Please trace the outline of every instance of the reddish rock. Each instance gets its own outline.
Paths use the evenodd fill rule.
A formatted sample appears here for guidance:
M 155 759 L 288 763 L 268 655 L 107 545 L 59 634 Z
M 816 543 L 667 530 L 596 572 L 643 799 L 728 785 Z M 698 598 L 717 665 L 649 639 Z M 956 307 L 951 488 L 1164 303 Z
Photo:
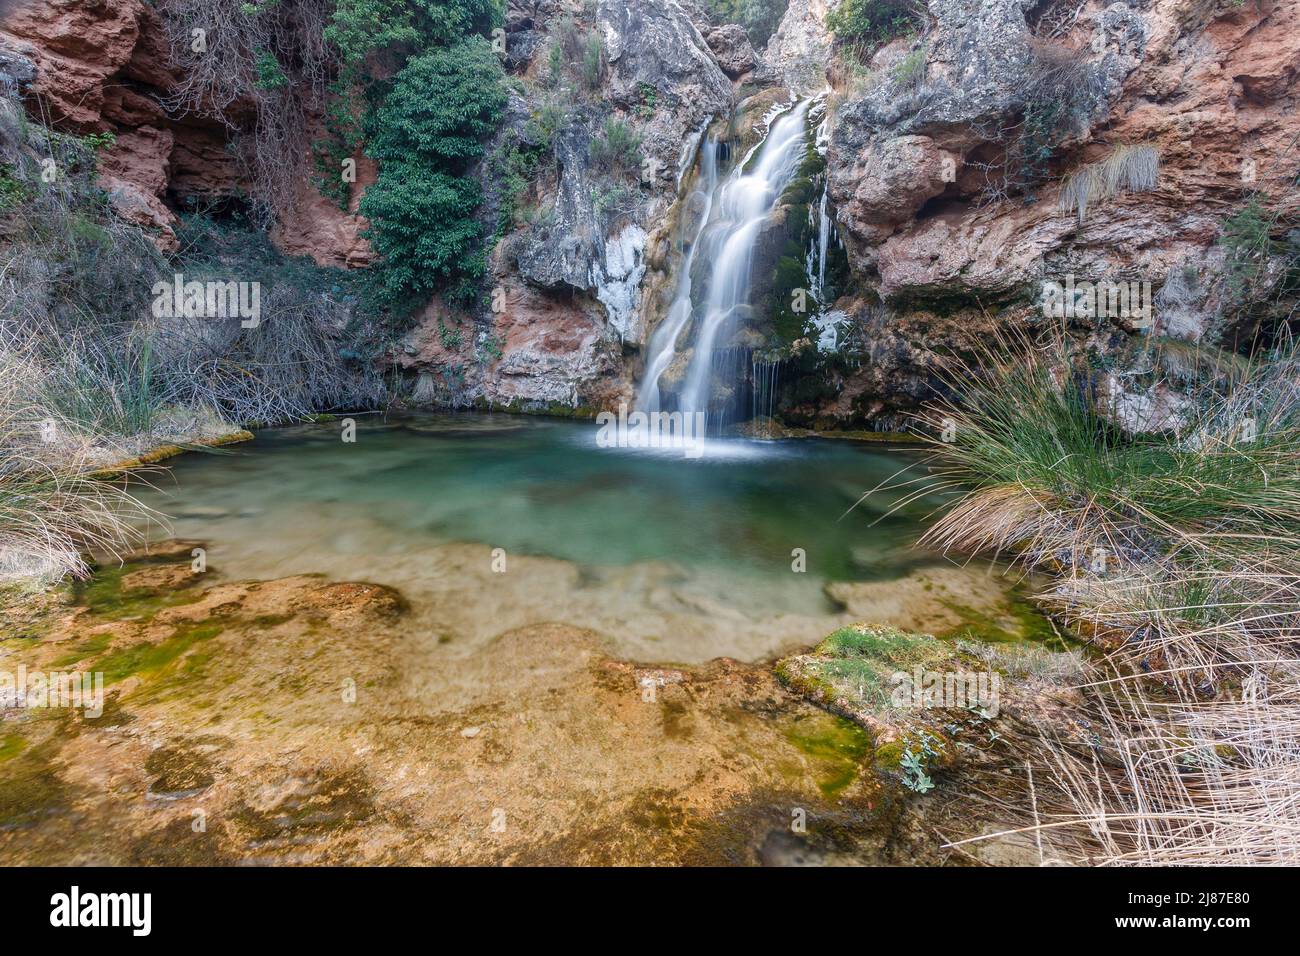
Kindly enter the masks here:
M 365 190 L 377 179 L 378 167 L 374 160 L 363 154 L 356 158 L 356 182 L 350 185 L 348 207 L 345 211 L 336 201 L 322 195 L 307 177 L 299 182 L 292 207 L 284 212 L 271 231 L 271 239 L 280 250 L 289 255 L 311 257 L 320 266 L 361 268 L 370 264 L 375 257 L 368 241 L 361 236 L 369 222 L 357 212 Z M 324 135 L 319 120 L 314 122 L 310 139 L 315 140 Z M 304 161 L 304 169 L 313 170 L 312 161 L 309 154 Z
M 34 57 L 39 72 L 32 89 L 40 95 L 52 119 L 82 128 L 91 128 L 100 123 L 106 82 L 129 61 L 139 38 L 139 21 L 143 7 L 141 0 L 20 0 L 5 16 L 0 34 Z
M 161 200 L 168 183 L 168 166 L 174 140 L 172 132 L 151 127 L 141 127 L 119 133 L 115 144 L 101 155 L 99 165 L 99 183 L 109 194 L 114 210 L 124 218 L 156 234 L 158 247 L 166 252 L 176 251 L 178 244 L 174 229 L 176 217 Z
M 105 90 L 101 115 L 103 119 L 121 127 L 159 126 L 167 121 L 165 112 L 155 99 L 122 85 L 114 85 Z
M 240 194 L 244 179 L 238 158 L 227 146 L 227 134 L 225 128 L 215 123 L 203 123 L 197 121 L 174 125 L 175 146 L 172 154 L 169 172 L 169 189 L 177 196 L 209 201 Z
M 167 187 L 169 161 L 174 141 L 173 132 L 146 126 L 131 130 L 118 133 L 115 144 L 101 155 L 99 165 L 101 177 L 132 181 L 149 193 L 160 197 Z

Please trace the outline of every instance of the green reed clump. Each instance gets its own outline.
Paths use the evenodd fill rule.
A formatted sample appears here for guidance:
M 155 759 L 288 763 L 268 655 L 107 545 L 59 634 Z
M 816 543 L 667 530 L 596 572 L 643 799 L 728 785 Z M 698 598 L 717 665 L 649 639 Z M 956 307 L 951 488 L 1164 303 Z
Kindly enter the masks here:
M 1238 372 L 1191 388 L 1177 429 L 1129 435 L 1118 419 L 1116 397 L 1106 393 L 1100 377 L 1070 354 L 1062 335 L 1043 343 L 1003 342 L 1012 349 L 998 353 L 996 344 L 973 358 L 954 386 L 961 399 L 933 408 L 929 420 L 941 437 L 932 441 L 935 454 L 934 485 L 964 491 L 928 533 L 930 543 L 965 551 L 1012 550 L 1033 563 L 1053 563 L 1073 568 L 1094 559 L 1097 550 L 1149 560 L 1189 546 L 1230 548 L 1232 542 L 1294 540 L 1300 530 L 1300 388 L 1295 384 L 1300 362 L 1293 347 L 1253 358 Z
M 1057 333 L 1040 342 L 1005 338 L 973 358 L 951 384 L 957 398 L 932 410 L 934 470 L 917 494 L 940 488 L 955 494 L 926 537 L 945 549 L 1009 551 L 1025 564 L 1059 573 L 1043 599 L 1059 618 L 1078 625 L 1104 652 L 1088 659 L 1070 721 L 1019 727 L 1007 742 L 1032 775 L 1023 813 L 1005 833 L 1033 833 L 1046 858 L 1106 864 L 1300 863 L 1300 810 L 1293 797 L 1300 780 L 1300 466 L 1300 357 L 1291 343 L 1192 381 L 1177 415 L 1159 432 L 1134 434 L 1123 426 L 1120 409 Z

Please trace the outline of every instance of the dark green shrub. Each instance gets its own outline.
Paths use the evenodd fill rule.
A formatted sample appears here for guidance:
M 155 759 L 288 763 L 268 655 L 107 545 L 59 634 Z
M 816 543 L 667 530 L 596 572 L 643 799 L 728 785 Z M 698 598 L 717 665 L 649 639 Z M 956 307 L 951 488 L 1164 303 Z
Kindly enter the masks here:
M 475 38 L 413 58 L 395 79 L 392 88 L 370 125 L 369 154 L 380 161 L 379 180 L 367 190 L 360 211 L 371 220 L 370 237 L 382 260 L 378 285 L 385 299 L 395 301 L 417 294 L 426 294 L 449 280 L 477 278 L 482 273 L 481 235 L 474 214 L 482 198 L 477 182 L 465 176 L 470 162 L 483 154 L 482 139 L 493 131 L 506 101 L 501 65 L 485 41 Z
M 593 139 L 590 149 L 590 158 L 596 167 L 606 172 L 628 172 L 639 168 L 642 161 L 640 136 L 624 121 L 615 117 L 608 117 L 604 122 L 601 133 Z
M 826 19 L 827 26 L 840 42 L 856 46 L 878 45 L 913 31 L 918 20 L 922 15 L 922 7 L 914 0 L 843 0 L 840 5 L 828 13 Z
M 368 154 L 380 161 L 413 162 L 418 161 L 459 167 L 483 153 L 482 139 L 494 131 L 507 99 L 500 62 L 486 42 L 472 38 L 447 48 L 436 49 L 412 59 L 395 79 L 392 89 L 370 124 Z
M 359 64 L 373 51 L 404 47 L 410 52 L 417 52 L 432 45 L 449 44 L 468 34 L 486 35 L 503 22 L 504 4 L 501 0 L 338 0 L 330 24 L 325 31 L 325 38 L 337 47 L 345 63 Z
M 255 62 L 256 76 L 256 85 L 259 89 L 267 91 L 278 90 L 287 86 L 290 81 L 275 55 L 267 51 L 263 51 L 258 54 Z
M 379 180 L 366 191 L 360 211 L 371 220 L 370 240 L 383 260 L 378 279 L 381 296 L 392 303 L 409 296 L 427 294 L 451 279 L 479 277 L 483 271 L 482 234 L 473 214 L 482 200 L 481 189 L 475 180 L 434 171 L 421 164 L 390 161 L 382 170 Z

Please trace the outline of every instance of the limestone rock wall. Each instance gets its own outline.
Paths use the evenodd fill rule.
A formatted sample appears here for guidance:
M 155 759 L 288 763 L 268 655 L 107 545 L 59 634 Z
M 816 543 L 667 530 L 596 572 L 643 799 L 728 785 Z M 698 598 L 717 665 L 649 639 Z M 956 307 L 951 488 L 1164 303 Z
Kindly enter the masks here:
M 510 199 L 490 161 L 482 163 L 484 230 L 492 236 L 489 279 L 479 308 L 431 301 L 392 360 L 419 380 L 419 394 L 433 402 L 590 410 L 629 396 L 644 344 L 664 310 L 681 256 L 679 190 L 707 128 L 723 129 L 741 101 L 753 107 L 828 90 L 824 174 L 835 231 L 851 270 L 833 307 L 841 319 L 839 355 L 804 356 L 789 371 L 779 412 L 793 422 L 831 427 L 889 424 L 934 391 L 950 350 L 1000 324 L 1034 321 L 1038 286 L 1050 277 L 1137 279 L 1152 284 L 1161 334 L 1193 343 L 1225 336 L 1222 225 L 1255 190 L 1285 212 L 1296 212 L 1300 4 L 1287 0 L 927 0 L 915 35 L 888 42 L 859 61 L 833 42 L 824 21 L 837 0 L 794 0 L 766 49 L 755 51 L 739 28 L 713 23 L 694 0 L 508 0 L 505 66 L 519 82 L 493 149 L 531 145 L 557 25 L 567 16 L 600 37 L 605 64 L 599 88 L 578 99 L 554 133 L 550 162 L 524 198 L 530 215 L 502 229 L 502 210 Z M 101 158 L 101 180 L 121 214 L 155 232 L 163 248 L 174 248 L 175 210 L 182 202 L 236 196 L 247 187 L 225 123 L 168 114 L 160 103 L 176 78 L 157 11 L 143 0 L 14 0 L 0 6 L 0 84 L 26 89 L 31 110 L 76 133 L 112 131 L 117 141 Z M 373 261 L 357 206 L 375 167 L 363 161 L 346 210 L 325 199 L 307 181 L 271 233 L 282 250 L 328 265 L 358 269 Z M 1159 155 L 1154 187 L 1100 198 L 1081 216 L 1059 203 L 1066 177 L 1134 146 Z M 609 170 L 593 159 L 593 147 L 610 121 L 626 125 L 640 142 L 641 169 Z M 744 149 L 753 123 L 743 116 L 730 127 Z M 1132 333 L 1118 326 L 1094 330 L 1098 340 Z

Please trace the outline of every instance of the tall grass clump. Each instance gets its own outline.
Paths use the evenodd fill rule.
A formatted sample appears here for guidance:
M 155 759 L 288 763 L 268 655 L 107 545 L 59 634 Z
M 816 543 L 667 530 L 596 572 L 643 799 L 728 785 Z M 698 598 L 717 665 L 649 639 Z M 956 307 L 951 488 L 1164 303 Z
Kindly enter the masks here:
M 1161 433 L 1135 435 L 1120 426 L 1108 397 L 1059 332 L 1041 341 L 1007 336 L 970 360 L 952 383 L 957 398 L 932 409 L 934 467 L 921 486 L 953 495 L 925 538 L 946 551 L 1008 553 L 1025 565 L 1058 575 L 1044 599 L 1056 616 L 1077 626 L 1095 648 L 1080 687 L 1083 702 L 1071 726 L 1045 724 L 1014 742 L 1035 780 L 1034 802 L 1013 832 L 1033 832 L 1054 857 L 1076 863 L 1129 864 L 1294 863 L 1300 859 L 1300 676 L 1300 357 L 1292 343 L 1225 368 L 1190 387 L 1183 421 Z
M 0 339 L 0 582 L 23 579 L 54 580 L 68 575 L 85 576 L 89 570 L 85 554 L 116 555 L 139 541 L 139 527 L 151 517 L 119 484 L 91 478 L 94 464 L 91 446 L 78 430 L 77 424 L 57 416 L 49 407 L 31 403 L 33 367 L 14 347 L 13 338 Z
M 1138 193 L 1152 191 L 1157 186 L 1159 167 L 1159 153 L 1154 147 L 1122 145 L 1101 161 L 1083 166 L 1065 177 L 1059 195 L 1059 207 L 1062 212 L 1073 212 L 1081 222 L 1091 207 L 1121 193 Z
M 351 291 L 346 275 L 280 256 L 260 231 L 228 227 L 180 230 L 187 247 L 176 257 L 163 254 L 144 231 L 116 215 L 106 194 L 95 186 L 96 141 L 59 133 L 26 118 L 16 98 L 0 95 L 0 177 L 8 184 L 0 210 L 0 576 L 58 577 L 86 572 L 86 555 L 119 555 L 137 539 L 134 529 L 149 517 L 121 487 L 95 476 L 163 445 L 199 447 L 243 427 L 306 419 L 318 411 L 377 407 L 387 399 L 387 385 L 372 361 L 389 339 Z M 181 272 L 190 280 L 255 282 L 262 290 L 260 319 L 247 327 L 239 318 L 166 317 L 167 310 L 155 309 L 155 286 Z M 56 159 L 61 175 L 48 184 L 41 175 L 43 159 Z

